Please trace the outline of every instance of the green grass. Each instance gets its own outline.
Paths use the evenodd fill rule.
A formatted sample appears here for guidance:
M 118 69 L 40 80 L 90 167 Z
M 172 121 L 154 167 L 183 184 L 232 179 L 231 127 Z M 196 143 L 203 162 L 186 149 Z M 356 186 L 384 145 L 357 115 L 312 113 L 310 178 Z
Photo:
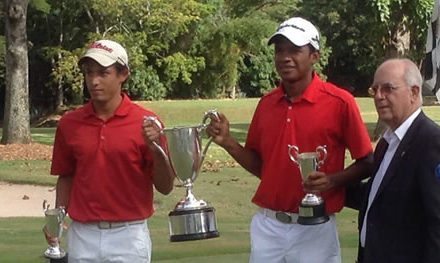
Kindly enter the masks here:
M 232 262 L 247 262 L 249 250 L 249 223 L 256 209 L 250 200 L 258 184 L 258 180 L 239 167 L 233 168 L 221 168 L 219 172 L 202 172 L 196 182 L 194 190 L 196 197 L 210 202 L 216 209 L 216 213 L 220 234 L 219 238 L 209 240 L 173 243 L 169 242 L 168 235 L 167 214 L 184 194 L 183 187 L 177 187 L 169 196 L 155 195 L 156 214 L 148 221 L 153 241 L 153 262 L 209 263 Z M 242 144 L 246 137 L 248 126 L 258 99 L 241 99 L 239 100 L 207 100 L 139 102 L 143 106 L 151 109 L 159 115 L 167 127 L 183 125 L 191 125 L 200 123 L 205 111 L 211 109 L 217 109 L 225 114 L 231 122 L 231 132 Z M 43 224 L 43 218 L 0 218 L 0 262 L 45 262 L 41 255 L 46 248 L 46 244 L 41 231 Z M 55 185 L 56 178 L 49 175 L 50 161 L 22 161 L 0 161 L 0 181 L 45 185 Z M 350 209 L 344 209 L 337 217 L 342 252 L 343 262 L 354 262 L 357 251 L 357 212 Z M 370 98 L 357 98 L 363 119 L 371 135 L 375 127 L 377 118 L 373 102 Z M 53 143 L 55 128 L 32 128 L 33 141 L 49 145 Z M 210 162 L 232 160 L 230 156 L 222 149 L 213 143 L 207 153 L 205 163 Z M 424 108 L 425 113 L 437 122 L 440 122 L 440 107 L 430 106 Z M 351 161 L 347 156 L 346 163 Z
M 204 114 L 207 110 L 216 109 L 226 115 L 231 123 L 244 123 L 248 124 L 257 104 L 258 99 L 240 99 L 236 100 L 225 99 L 221 100 L 188 100 L 166 101 L 144 102 L 137 102 L 141 105 L 148 109 L 152 110 L 159 115 L 167 127 L 173 126 L 193 124 L 201 123 Z
M 39 143 L 48 145 L 52 145 L 54 140 L 55 132 L 55 128 L 31 128 L 32 140 Z
M 206 262 L 208 259 L 210 263 L 231 262 L 247 262 L 249 250 L 249 224 L 252 216 L 257 208 L 250 201 L 258 183 L 257 179 L 240 168 L 226 168 L 218 172 L 201 173 L 195 185 L 194 191 L 197 198 L 207 201 L 215 208 L 220 237 L 208 240 L 173 243 L 169 242 L 167 214 L 184 195 L 184 188 L 178 187 L 168 196 L 156 195 L 155 201 L 156 213 L 149 221 L 149 226 L 153 242 L 153 262 Z M 41 230 L 44 223 L 43 218 L 0 218 L 0 262 L 43 262 L 41 256 L 46 246 Z M 338 217 L 342 251 L 344 262 L 353 262 L 356 251 L 357 241 L 355 218 L 355 212 L 351 210 L 344 210 Z

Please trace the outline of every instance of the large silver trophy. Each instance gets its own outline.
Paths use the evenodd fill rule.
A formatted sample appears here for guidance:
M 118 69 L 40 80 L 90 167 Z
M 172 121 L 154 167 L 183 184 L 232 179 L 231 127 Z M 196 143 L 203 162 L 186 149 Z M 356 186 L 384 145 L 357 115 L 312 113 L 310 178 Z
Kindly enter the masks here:
M 325 211 L 325 203 L 322 197 L 317 193 L 306 193 L 300 204 L 299 211 L 298 223 L 305 225 L 312 225 L 319 224 L 327 222 L 329 218 Z M 299 166 L 299 168 L 303 181 L 305 181 L 310 173 L 318 170 L 320 166 L 322 166 L 324 162 L 327 157 L 327 151 L 325 146 L 318 146 L 315 152 L 307 152 L 299 153 L 298 147 L 294 145 L 288 145 L 288 149 L 289 156 L 292 161 Z
M 45 221 L 44 232 L 51 237 L 56 237 L 56 244 L 52 244 L 44 251 L 44 256 L 50 259 L 60 259 L 65 257 L 66 253 L 60 246 L 59 242 L 62 236 L 64 224 L 64 220 L 66 213 L 63 208 L 59 208 L 49 209 L 50 205 L 45 200 L 43 203 L 43 208 L 45 216 Z
M 215 214 L 215 209 L 209 205 L 205 201 L 196 199 L 192 191 L 194 182 L 197 178 L 207 150 L 212 141 L 211 137 L 203 148 L 202 141 L 202 135 L 207 125 L 204 123 L 211 118 L 218 118 L 218 114 L 216 110 L 211 110 L 205 113 L 201 124 L 196 126 L 167 128 L 162 130 L 167 139 L 168 147 L 168 154 L 157 144 L 155 144 L 168 159 L 178 179 L 186 189 L 186 196 L 177 203 L 173 211 L 169 212 L 169 222 L 170 242 L 196 240 L 219 237 Z M 155 118 L 147 117 L 146 119 L 155 121 L 156 125 L 162 126 Z

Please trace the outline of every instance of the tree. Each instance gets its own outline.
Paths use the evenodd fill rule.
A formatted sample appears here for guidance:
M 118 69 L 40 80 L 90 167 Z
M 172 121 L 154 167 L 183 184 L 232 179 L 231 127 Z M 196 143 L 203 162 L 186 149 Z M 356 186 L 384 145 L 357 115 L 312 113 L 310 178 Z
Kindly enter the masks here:
M 327 44 L 332 47 L 332 52 L 326 72 L 330 79 L 344 85 L 353 85 L 365 95 L 375 69 L 385 58 L 399 56 L 409 57 L 416 61 L 423 58 L 426 35 L 426 31 L 433 4 L 433 0 L 373 0 L 369 1 L 361 0 L 322 0 L 320 1 L 303 1 L 300 6 L 302 15 L 308 17 L 318 25 L 322 35 L 327 36 Z
M 31 143 L 29 104 L 28 69 L 28 53 L 26 27 L 26 18 L 27 14 L 28 0 L 6 0 L 5 5 L 5 26 L 6 48 L 6 55 L 5 59 L 6 65 L 6 83 L 5 104 L 4 117 L 3 134 L 1 144 L 16 143 Z

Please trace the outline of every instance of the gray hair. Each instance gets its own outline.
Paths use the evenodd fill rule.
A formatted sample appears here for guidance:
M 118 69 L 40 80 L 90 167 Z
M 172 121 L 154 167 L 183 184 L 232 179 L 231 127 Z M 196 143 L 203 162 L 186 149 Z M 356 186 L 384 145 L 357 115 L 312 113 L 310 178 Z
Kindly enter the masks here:
M 399 59 L 390 59 L 390 61 L 400 62 L 404 69 L 403 76 L 405 83 L 410 87 L 416 86 L 419 87 L 419 96 L 421 104 L 423 104 L 422 87 L 423 83 L 423 79 L 421 73 L 419 69 L 415 63 L 409 59 L 405 58 L 401 58 Z

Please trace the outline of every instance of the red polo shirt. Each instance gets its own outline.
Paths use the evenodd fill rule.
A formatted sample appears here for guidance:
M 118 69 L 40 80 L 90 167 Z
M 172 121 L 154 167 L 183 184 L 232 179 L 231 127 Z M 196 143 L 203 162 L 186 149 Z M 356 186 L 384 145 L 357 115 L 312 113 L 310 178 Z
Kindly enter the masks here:
M 357 159 L 367 156 L 372 150 L 370 139 L 366 128 L 361 118 L 358 107 L 352 95 L 345 91 L 329 83 L 324 82 L 314 73 L 314 78 L 303 94 L 292 103 L 286 98 L 282 87 L 278 87 L 260 100 L 253 117 L 249 130 L 245 147 L 254 150 L 260 155 L 262 162 L 261 180 L 253 200 L 258 206 L 278 211 L 297 212 L 300 202 L 304 195 L 300 171 L 296 164 L 290 160 L 288 153 L 288 144 L 298 146 L 300 153 L 315 151 L 316 147 L 326 145 L 328 156 L 320 170 L 328 174 L 344 170 L 345 149 L 349 150 L 353 159 Z M 326 201 L 326 209 L 328 213 L 340 212 L 344 203 L 344 188 L 338 188 L 321 194 Z
M 131 102 L 127 96 L 123 94 L 123 99 L 112 118 L 106 121 L 99 119 L 95 114 L 92 104 L 90 103 L 72 112 L 67 113 L 61 118 L 56 133 L 53 152 L 51 174 L 63 176 L 73 176 L 73 182 L 68 207 L 68 211 L 71 218 L 81 222 L 104 221 L 123 221 L 143 219 L 152 216 L 153 210 L 152 156 L 144 142 L 142 134 L 142 125 L 144 116 L 156 116 L 153 112 L 146 110 Z

